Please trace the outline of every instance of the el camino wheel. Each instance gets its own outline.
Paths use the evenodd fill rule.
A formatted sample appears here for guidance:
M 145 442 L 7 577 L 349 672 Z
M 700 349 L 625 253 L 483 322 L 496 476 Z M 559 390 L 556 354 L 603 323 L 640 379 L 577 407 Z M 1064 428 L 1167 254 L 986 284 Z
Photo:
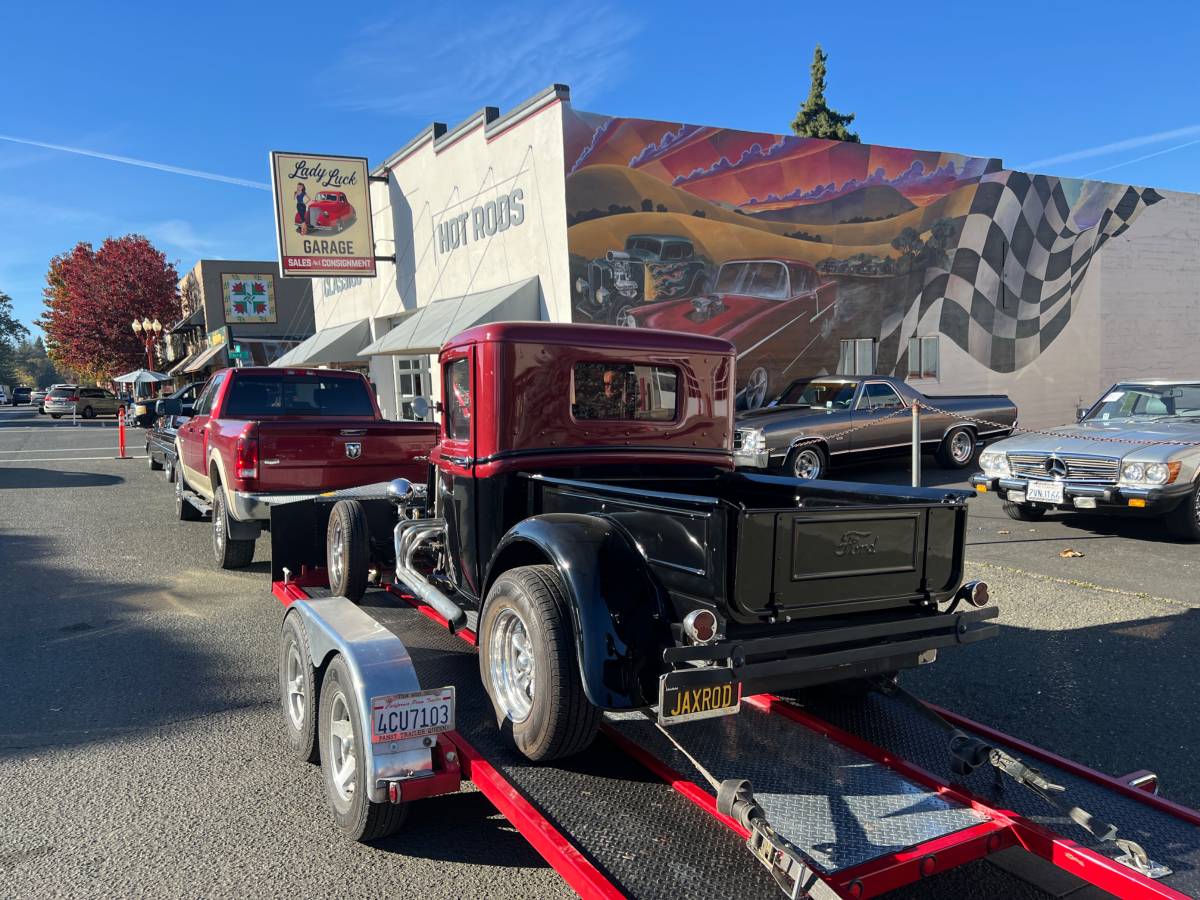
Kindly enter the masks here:
M 158 471 L 163 469 L 163 464 L 155 458 L 149 447 L 146 448 L 149 468 L 152 471 Z
M 1173 510 L 1164 517 L 1165 524 L 1173 536 L 1189 541 L 1200 541 L 1200 484 L 1193 491 L 1190 497 L 1186 498 Z
M 761 407 L 765 401 L 768 389 L 769 379 L 767 371 L 762 367 L 758 367 L 751 372 L 744 391 L 746 409 L 752 410 Z
M 185 496 L 186 490 L 182 476 L 178 476 L 175 482 L 174 496 L 177 518 L 181 521 L 198 521 L 201 517 L 200 511 L 187 500 Z
M 958 469 L 965 468 L 973 461 L 977 447 L 977 440 L 973 431 L 968 428 L 960 427 L 952 430 L 944 438 L 935 454 L 938 462 L 943 468 Z
M 298 616 L 294 614 L 287 617 L 281 634 L 279 667 L 281 700 L 288 743 L 293 752 L 305 762 L 319 762 L 320 754 L 316 736 L 315 693 L 315 676 L 303 626 Z
M 366 590 L 370 563 L 369 556 L 369 529 L 364 505 L 358 500 L 341 500 L 336 503 L 331 512 L 327 529 L 327 566 L 330 588 L 334 595 L 343 596 L 356 603 L 361 600 Z
M 164 465 L 165 476 L 167 483 L 175 483 L 177 478 L 175 464 L 168 460 Z
M 825 454 L 819 446 L 811 445 L 792 450 L 787 462 L 787 473 L 793 477 L 808 480 L 819 479 L 824 474 L 826 467 L 826 461 Z
M 582 685 L 568 618 L 566 592 L 556 568 L 546 565 L 518 567 L 501 574 L 488 593 L 479 625 L 479 659 L 482 679 L 504 730 L 510 729 L 513 742 L 526 757 L 535 761 L 558 759 L 584 750 L 594 740 L 601 712 L 588 701 Z
M 403 824 L 407 816 L 408 803 L 373 802 L 367 795 L 369 784 L 360 713 L 350 672 L 340 655 L 328 665 L 322 683 L 318 715 L 318 735 L 325 793 L 339 830 L 352 839 L 363 842 L 377 840 L 395 833 Z

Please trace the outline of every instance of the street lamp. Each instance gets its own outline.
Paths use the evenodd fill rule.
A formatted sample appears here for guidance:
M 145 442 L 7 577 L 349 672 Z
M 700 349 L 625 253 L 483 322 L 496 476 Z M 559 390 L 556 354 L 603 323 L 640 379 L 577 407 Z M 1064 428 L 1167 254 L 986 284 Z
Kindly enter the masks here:
M 161 332 L 163 327 L 157 318 L 152 321 L 147 317 L 143 317 L 140 321 L 135 318 L 131 324 L 132 330 L 143 342 L 147 356 L 147 369 L 154 370 L 152 351 L 154 344 Z

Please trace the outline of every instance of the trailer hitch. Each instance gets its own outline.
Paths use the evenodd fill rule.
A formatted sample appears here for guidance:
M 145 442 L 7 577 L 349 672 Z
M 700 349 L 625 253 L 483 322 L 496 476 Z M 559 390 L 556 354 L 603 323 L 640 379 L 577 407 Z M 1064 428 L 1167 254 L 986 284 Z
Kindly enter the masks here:
M 1138 842 L 1119 837 L 1116 825 L 1097 818 L 1082 808 L 1064 803 L 1058 798 L 1067 792 L 1066 787 L 1052 782 L 1036 769 L 1009 753 L 959 729 L 916 697 L 902 688 L 893 679 L 877 678 L 871 684 L 880 693 L 899 699 L 926 718 L 948 732 L 952 773 L 961 776 L 969 775 L 984 764 L 990 764 L 998 776 L 1003 775 L 1032 791 L 1100 842 L 1111 842 L 1123 852 L 1114 859 L 1151 879 L 1159 879 L 1172 874 L 1172 869 L 1151 859 Z
M 839 894 L 821 879 L 797 849 L 771 827 L 762 808 L 754 798 L 750 781 L 743 779 L 728 779 L 721 782 L 717 790 L 716 807 L 718 812 L 732 819 L 748 831 L 747 845 L 757 860 L 767 868 L 776 883 L 790 900 L 837 900 Z

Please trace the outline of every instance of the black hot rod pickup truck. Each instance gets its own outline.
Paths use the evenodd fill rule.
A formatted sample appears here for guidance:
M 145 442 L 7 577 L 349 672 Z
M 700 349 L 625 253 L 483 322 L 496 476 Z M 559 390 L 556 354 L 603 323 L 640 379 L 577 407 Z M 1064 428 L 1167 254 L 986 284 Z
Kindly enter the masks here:
M 425 486 L 398 479 L 369 499 L 363 490 L 272 506 L 272 578 L 278 581 L 326 568 L 332 591 L 359 600 L 369 581 L 382 581 L 441 614 L 454 627 L 476 630 L 482 678 L 501 724 L 528 758 L 542 761 L 579 751 L 592 740 L 602 711 L 656 707 L 662 724 L 738 712 L 742 695 L 858 680 L 933 662 L 940 650 L 992 636 L 996 630 L 985 584 L 962 581 L 968 492 L 823 482 L 737 471 L 733 464 L 734 349 L 727 341 L 701 336 L 585 325 L 499 323 L 474 328 L 449 341 L 441 350 L 441 423 Z

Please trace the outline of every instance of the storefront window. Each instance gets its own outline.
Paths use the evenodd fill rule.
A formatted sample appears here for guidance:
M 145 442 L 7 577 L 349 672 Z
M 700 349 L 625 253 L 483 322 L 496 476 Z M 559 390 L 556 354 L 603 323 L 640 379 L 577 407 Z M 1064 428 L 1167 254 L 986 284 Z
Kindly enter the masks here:
M 427 357 L 421 357 L 399 357 L 395 359 L 396 391 L 398 418 L 402 420 L 418 421 L 422 420 L 414 411 L 414 401 L 419 397 L 430 398 L 430 381 Z

